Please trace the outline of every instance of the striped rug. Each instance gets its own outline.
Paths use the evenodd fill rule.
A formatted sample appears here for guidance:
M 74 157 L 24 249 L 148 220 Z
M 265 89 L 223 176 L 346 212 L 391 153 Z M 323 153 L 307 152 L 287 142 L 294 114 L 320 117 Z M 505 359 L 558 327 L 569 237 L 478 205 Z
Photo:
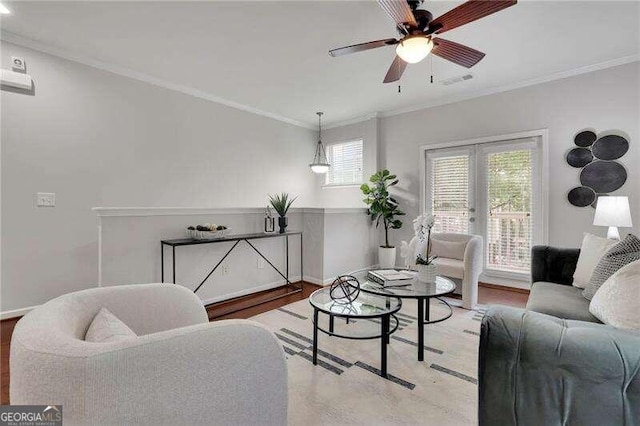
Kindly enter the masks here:
M 417 362 L 417 316 L 416 301 L 405 300 L 398 315 L 399 329 L 392 335 L 388 349 L 388 380 L 379 376 L 380 358 L 380 340 L 348 340 L 319 333 L 319 354 L 317 367 L 312 364 L 313 310 L 307 299 L 251 318 L 271 329 L 281 342 L 287 358 L 289 387 L 289 424 L 294 425 L 394 425 L 401 424 L 468 425 L 477 424 L 477 360 L 480 322 L 484 313 L 484 307 L 472 312 L 454 306 L 453 316 L 444 322 L 425 326 L 425 361 Z M 381 326 L 378 320 L 360 320 L 346 324 L 345 320 L 335 319 L 335 331 L 339 333 L 363 334 L 379 332 Z M 449 311 L 437 301 L 431 301 L 431 319 L 444 315 Z M 328 318 L 321 312 L 320 322 L 324 329 L 328 329 Z

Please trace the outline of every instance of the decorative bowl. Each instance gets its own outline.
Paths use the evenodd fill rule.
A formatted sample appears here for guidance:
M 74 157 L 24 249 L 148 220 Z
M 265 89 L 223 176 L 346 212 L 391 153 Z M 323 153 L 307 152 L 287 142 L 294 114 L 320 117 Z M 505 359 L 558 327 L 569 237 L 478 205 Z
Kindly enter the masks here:
M 228 236 L 231 230 L 230 228 L 225 228 L 227 229 L 212 231 L 202 231 L 186 229 L 186 235 L 190 238 L 197 240 L 213 240 L 225 238 L 227 236 Z

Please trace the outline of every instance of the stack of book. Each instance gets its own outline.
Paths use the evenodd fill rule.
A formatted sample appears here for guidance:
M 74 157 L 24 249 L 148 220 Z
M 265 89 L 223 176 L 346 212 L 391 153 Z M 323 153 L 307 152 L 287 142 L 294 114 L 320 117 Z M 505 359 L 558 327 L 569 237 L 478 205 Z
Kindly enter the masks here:
M 380 285 L 386 287 L 399 287 L 411 285 L 413 279 L 417 274 L 413 271 L 391 269 L 382 269 L 380 270 L 372 270 L 368 272 L 367 279 Z

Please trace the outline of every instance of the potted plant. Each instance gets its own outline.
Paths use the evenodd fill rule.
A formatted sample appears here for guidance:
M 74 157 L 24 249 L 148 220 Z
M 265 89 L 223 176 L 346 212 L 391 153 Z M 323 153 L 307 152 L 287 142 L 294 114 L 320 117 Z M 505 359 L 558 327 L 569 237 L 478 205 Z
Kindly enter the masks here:
M 426 246 L 426 256 L 419 252 L 416 257 L 416 264 L 418 272 L 418 277 L 419 281 L 428 282 L 435 282 L 436 276 L 436 266 L 433 262 L 438 256 L 430 256 L 431 247 L 430 240 L 431 230 L 434 225 L 434 215 L 425 215 L 423 216 L 419 216 L 416 220 L 419 224 L 419 229 L 416 236 L 420 242 Z
M 279 216 L 278 221 L 279 229 L 279 233 L 285 233 L 288 222 L 286 215 L 293 202 L 298 198 L 296 197 L 289 199 L 288 193 L 284 193 L 273 195 L 269 195 L 269 198 L 271 205 L 278 214 Z
M 389 190 L 390 187 L 397 185 L 398 181 L 395 175 L 391 174 L 388 170 L 384 169 L 377 172 L 369 178 L 371 185 L 365 183 L 361 186 L 361 190 L 366 197 L 364 201 L 368 206 L 367 214 L 370 215 L 372 222 L 376 222 L 376 228 L 383 224 L 385 233 L 385 244 L 380 246 L 378 251 L 379 259 L 379 264 L 381 268 L 393 268 L 395 265 L 396 253 L 396 247 L 389 244 L 389 229 L 400 229 L 403 223 L 395 216 L 401 216 L 406 214 L 398 208 L 398 202 L 390 195 Z

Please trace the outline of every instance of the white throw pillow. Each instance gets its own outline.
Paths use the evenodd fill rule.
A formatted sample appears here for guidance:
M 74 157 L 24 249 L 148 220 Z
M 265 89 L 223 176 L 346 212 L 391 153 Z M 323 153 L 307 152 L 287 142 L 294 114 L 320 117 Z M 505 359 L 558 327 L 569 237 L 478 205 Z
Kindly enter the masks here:
M 640 331 L 640 259 L 623 267 L 606 280 L 604 284 L 597 290 L 590 303 L 589 310 L 593 315 L 604 323 L 610 325 L 620 328 Z
M 131 329 L 108 310 L 106 308 L 102 307 L 92 321 L 85 336 L 85 341 L 89 342 L 100 343 L 114 342 L 131 339 L 138 336 Z
M 600 237 L 594 235 L 589 233 L 584 233 L 584 237 L 582 243 L 579 257 L 573 277 L 573 286 L 579 288 L 585 288 L 589 282 L 596 266 L 605 253 L 619 241 Z
M 434 255 L 440 257 L 452 259 L 464 260 L 464 253 L 468 242 L 464 241 L 458 242 L 439 240 L 433 237 L 431 241 L 431 246 L 430 255 Z

